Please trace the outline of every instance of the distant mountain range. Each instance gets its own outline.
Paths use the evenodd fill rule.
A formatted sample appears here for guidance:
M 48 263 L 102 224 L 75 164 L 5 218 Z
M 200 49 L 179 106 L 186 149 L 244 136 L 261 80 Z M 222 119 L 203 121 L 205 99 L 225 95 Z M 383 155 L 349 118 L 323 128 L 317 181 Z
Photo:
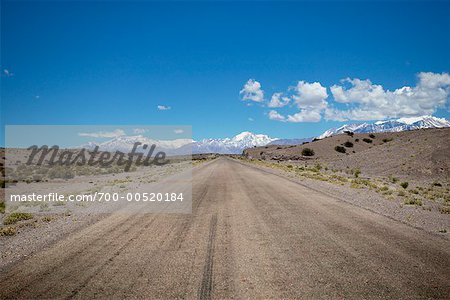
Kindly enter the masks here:
M 139 142 L 149 145 L 155 144 L 158 146 L 157 150 L 166 152 L 169 155 L 197 154 L 204 153 L 235 154 L 240 154 L 244 149 L 257 146 L 276 145 L 296 145 L 311 141 L 313 138 L 295 139 L 283 139 L 273 138 L 264 134 L 256 134 L 246 131 L 230 138 L 214 139 L 204 139 L 200 141 L 195 141 L 191 139 L 159 140 L 153 140 L 141 135 L 133 136 L 121 136 L 102 143 L 95 143 L 91 142 L 80 147 L 91 149 L 98 145 L 102 151 L 115 151 L 130 152 L 135 142 Z M 435 128 L 450 127 L 450 122 L 443 118 L 438 118 L 430 116 L 423 116 L 414 118 L 401 118 L 396 120 L 380 121 L 373 123 L 347 124 L 340 127 L 328 130 L 318 137 L 319 139 L 349 131 L 356 133 L 362 133 L 397 132 L 425 128 Z
M 420 116 L 422 117 L 402 118 L 394 120 L 380 121 L 371 124 L 367 123 L 361 123 L 347 124 L 342 126 L 338 128 L 333 128 L 326 131 L 318 137 L 320 139 L 334 135 L 343 133 L 346 131 L 350 131 L 356 133 L 369 133 L 392 132 L 398 132 L 418 129 L 425 128 L 439 128 L 450 127 L 450 122 L 444 118 L 439 118 L 431 116 Z
M 272 138 L 267 135 L 261 134 L 256 134 L 246 131 L 231 138 L 217 139 L 204 139 L 200 141 L 194 142 L 190 145 L 186 145 L 185 147 L 191 147 L 193 154 L 204 153 L 234 154 L 241 154 L 244 149 L 249 148 L 256 146 L 264 146 L 277 140 L 276 138 Z

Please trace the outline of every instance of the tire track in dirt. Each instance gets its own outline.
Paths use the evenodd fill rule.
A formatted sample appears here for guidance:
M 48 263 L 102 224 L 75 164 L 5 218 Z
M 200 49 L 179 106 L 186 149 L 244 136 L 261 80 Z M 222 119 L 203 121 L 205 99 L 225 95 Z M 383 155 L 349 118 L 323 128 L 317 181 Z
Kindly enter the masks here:
M 214 250 L 216 234 L 217 224 L 217 214 L 214 214 L 211 218 L 207 249 L 207 253 L 203 273 L 202 281 L 199 293 L 199 299 L 204 300 L 212 299 L 211 298 L 213 286 L 213 277 L 214 255 Z

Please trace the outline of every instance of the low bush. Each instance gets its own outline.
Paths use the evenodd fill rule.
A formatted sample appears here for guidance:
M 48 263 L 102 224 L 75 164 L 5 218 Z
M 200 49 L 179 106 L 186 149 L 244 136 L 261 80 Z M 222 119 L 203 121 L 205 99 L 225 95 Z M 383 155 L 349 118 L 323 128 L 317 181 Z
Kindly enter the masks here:
M 390 176 L 390 179 L 392 183 L 396 183 L 400 180 L 396 177 Z
M 413 205 L 422 206 L 422 201 L 419 199 L 411 198 L 413 199 L 405 199 L 404 204 L 407 205 Z
M 353 146 L 354 144 L 352 142 L 348 141 L 346 141 L 343 145 L 348 148 L 354 147 Z
M 373 134 L 369 134 L 369 137 L 373 139 L 375 138 L 375 135 Z
M 367 138 L 363 138 L 363 141 L 367 143 L 371 143 L 374 141 L 371 139 Z
M 333 149 L 336 151 L 342 153 L 346 153 L 346 148 L 341 146 L 337 146 Z
M 448 206 L 444 206 L 440 208 L 440 212 L 443 214 L 450 214 L 450 207 Z
M 350 131 L 345 131 L 343 132 L 352 137 L 353 137 L 354 133 Z
M 6 227 L 0 228 L 0 236 L 12 236 L 16 234 L 16 229 L 14 227 L 8 226 Z
M 302 155 L 305 156 L 314 156 L 315 154 L 314 150 L 309 148 L 304 148 L 302 151 Z
M 409 184 L 408 182 L 403 182 L 399 185 L 405 189 L 407 189 L 407 188 Z
M 385 143 L 389 142 L 393 140 L 393 138 L 384 138 L 386 139 L 381 140 Z
M 14 213 L 12 213 L 5 217 L 4 222 L 2 222 L 6 225 L 14 224 L 20 221 L 25 220 L 32 219 L 33 217 L 34 216 L 30 213 L 16 212 Z

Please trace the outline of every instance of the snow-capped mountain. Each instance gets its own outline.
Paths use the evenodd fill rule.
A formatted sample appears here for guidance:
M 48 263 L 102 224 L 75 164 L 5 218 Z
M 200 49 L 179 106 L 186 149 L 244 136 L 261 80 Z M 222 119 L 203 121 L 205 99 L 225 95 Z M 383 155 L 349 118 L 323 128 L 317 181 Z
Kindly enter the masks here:
M 194 141 L 191 139 L 186 139 L 164 140 L 155 140 L 139 135 L 135 136 L 120 136 L 112 139 L 105 142 L 101 143 L 90 142 L 81 146 L 81 148 L 90 149 L 94 149 L 97 145 L 101 151 L 119 151 L 127 153 L 131 151 L 133 147 L 136 142 L 140 142 L 142 144 L 140 147 L 145 144 L 149 146 L 156 144 L 158 151 L 172 151 L 181 147 L 188 144 L 190 144 Z
M 121 136 L 102 143 L 90 142 L 81 146 L 81 148 L 94 149 L 97 145 L 101 151 L 114 151 L 129 152 L 132 150 L 134 143 L 139 142 L 143 144 L 151 145 L 156 144 L 158 151 L 164 151 L 168 154 L 178 154 L 182 155 L 191 153 L 195 154 L 202 153 L 238 154 L 240 154 L 244 149 L 256 146 L 263 146 L 278 139 L 261 134 L 256 134 L 249 132 L 243 132 L 231 138 L 215 139 L 204 139 L 200 141 L 195 141 L 191 139 L 161 140 L 153 140 L 141 135 L 133 136 Z
M 394 120 L 378 121 L 371 124 L 367 123 L 353 124 L 347 124 L 342 126 L 338 128 L 333 128 L 326 131 L 317 138 L 321 139 L 330 136 L 343 133 L 346 131 L 350 131 L 356 133 L 368 133 L 391 132 L 396 132 L 412 130 L 424 128 L 437 128 L 450 127 L 450 122 L 444 118 L 439 118 L 431 116 L 423 116 L 419 117 L 402 118 Z
M 256 134 L 249 132 L 245 131 L 231 138 L 217 139 L 204 139 L 182 147 L 179 151 L 183 152 L 183 148 L 187 147 L 191 147 L 193 154 L 204 153 L 236 154 L 240 154 L 244 149 L 249 148 L 256 146 L 264 146 L 278 139 L 267 136 L 263 134 Z

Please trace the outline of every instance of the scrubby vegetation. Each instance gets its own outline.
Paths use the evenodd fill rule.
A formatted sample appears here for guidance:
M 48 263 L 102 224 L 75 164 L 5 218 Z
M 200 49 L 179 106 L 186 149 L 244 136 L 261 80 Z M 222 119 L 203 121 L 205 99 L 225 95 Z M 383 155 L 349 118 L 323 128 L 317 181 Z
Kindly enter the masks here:
M 450 214 L 450 207 L 448 206 L 444 206 L 440 208 L 440 212 L 443 214 Z
M 309 148 L 304 148 L 302 151 L 302 155 L 305 156 L 314 156 L 315 154 L 314 150 Z
M 423 203 L 422 202 L 420 199 L 412 198 L 410 199 L 405 199 L 404 204 L 407 205 L 411 205 L 422 206 Z
M 337 146 L 333 149 L 336 151 L 342 153 L 346 153 L 346 148 L 341 146 Z
M 369 134 L 369 137 L 373 139 L 375 139 L 375 135 L 373 134 Z
M 404 182 L 400 183 L 400 186 L 405 189 L 407 189 L 407 188 L 409 184 L 408 182 Z
M 350 131 L 345 131 L 343 132 L 352 137 L 354 136 L 354 133 Z
M 367 143 L 371 143 L 374 141 L 371 139 L 367 138 L 363 138 L 363 141 Z
M 346 141 L 343 145 L 348 148 L 350 148 L 354 146 L 354 144 L 352 142 L 348 141 Z
M 0 228 L 0 236 L 12 236 L 16 234 L 16 230 L 15 227 L 9 226 L 5 227 Z
M 382 141 L 385 143 L 389 142 L 393 140 L 393 138 L 384 138 Z
M 6 225 L 14 224 L 20 221 L 24 220 L 28 220 L 33 218 L 33 216 L 31 213 L 15 212 L 6 216 L 3 223 Z
M 80 166 L 76 165 L 72 166 L 32 166 L 34 165 L 29 166 L 24 164 L 19 164 L 15 170 L 11 170 L 8 174 L 8 177 L 2 182 L 2 186 L 5 185 L 5 186 L 17 183 L 19 180 L 27 183 L 36 182 L 47 181 L 50 179 L 63 179 L 67 180 L 75 177 L 76 176 L 101 175 L 108 174 L 116 174 L 125 172 L 125 165 L 97 166 L 85 166 L 87 165 Z M 137 166 L 132 165 L 129 171 L 132 172 L 137 170 Z
M 0 202 L 0 213 L 3 213 L 1 214 L 5 213 L 5 203 L 4 202 Z

